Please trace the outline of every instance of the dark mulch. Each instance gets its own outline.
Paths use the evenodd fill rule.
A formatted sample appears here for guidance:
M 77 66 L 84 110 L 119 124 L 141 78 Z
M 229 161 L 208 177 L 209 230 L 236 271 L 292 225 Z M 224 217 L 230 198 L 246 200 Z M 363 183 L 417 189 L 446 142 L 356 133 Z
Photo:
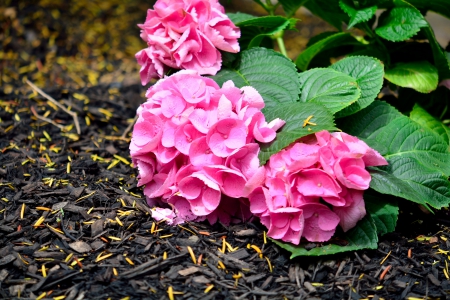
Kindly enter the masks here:
M 38 12 L 48 12 L 43 3 L 21 16 L 5 17 L 5 7 L 0 7 L 0 15 L 8 19 L 2 34 L 16 37 L 3 44 L 0 95 L 0 299 L 168 299 L 361 299 L 426 299 L 447 299 L 450 292 L 449 270 L 450 232 L 446 226 L 448 218 L 446 210 L 429 216 L 413 205 L 403 207 L 396 233 L 382 237 L 378 249 L 317 258 L 297 258 L 290 261 L 288 253 L 269 241 L 264 242 L 264 229 L 257 221 L 228 227 L 221 224 L 192 223 L 171 227 L 153 221 L 140 188 L 136 187 L 136 170 L 131 167 L 128 146 L 130 136 L 129 127 L 145 91 L 136 80 L 136 65 L 128 66 L 104 53 L 102 57 L 125 78 L 108 77 L 113 70 L 96 66 L 100 59 L 89 53 L 73 58 L 70 46 L 56 51 L 54 60 L 91 59 L 90 65 L 58 65 L 44 58 L 47 54 L 48 39 L 35 47 L 24 38 L 33 18 L 43 21 Z M 43 87 L 47 94 L 76 113 L 80 126 L 80 135 L 76 131 L 72 116 L 35 91 L 24 81 L 25 77 Z M 55 7 L 61 14 L 53 21 L 56 27 L 61 17 L 68 21 L 64 28 L 53 27 L 67 33 L 75 17 L 61 15 L 65 10 Z M 108 12 L 112 14 L 127 11 L 127 3 L 111 1 Z M 108 24 L 108 14 L 101 10 L 95 17 Z M 21 55 L 18 60 L 6 58 L 15 49 Z M 89 70 L 97 72 L 97 82 L 89 78 Z M 36 58 L 43 68 L 24 67 L 38 64 Z M 88 47 L 96 48 L 94 40 Z M 127 53 L 119 49 L 116 53 Z

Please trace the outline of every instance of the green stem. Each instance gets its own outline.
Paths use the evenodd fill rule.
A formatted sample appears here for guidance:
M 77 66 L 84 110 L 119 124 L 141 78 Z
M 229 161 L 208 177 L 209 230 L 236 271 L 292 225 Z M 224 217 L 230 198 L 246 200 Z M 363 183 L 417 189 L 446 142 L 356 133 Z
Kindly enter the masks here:
M 281 53 L 288 58 L 289 58 L 287 54 L 287 53 L 284 42 L 283 37 L 283 33 L 284 33 L 282 30 L 282 34 L 276 37 L 276 40 L 279 47 Z
M 365 29 L 367 34 L 372 38 L 381 46 L 383 50 L 386 55 L 386 65 L 389 66 L 390 64 L 390 57 L 389 52 L 385 45 L 384 44 L 380 39 L 376 33 L 370 28 L 367 22 L 363 22 L 364 26 L 364 30 Z

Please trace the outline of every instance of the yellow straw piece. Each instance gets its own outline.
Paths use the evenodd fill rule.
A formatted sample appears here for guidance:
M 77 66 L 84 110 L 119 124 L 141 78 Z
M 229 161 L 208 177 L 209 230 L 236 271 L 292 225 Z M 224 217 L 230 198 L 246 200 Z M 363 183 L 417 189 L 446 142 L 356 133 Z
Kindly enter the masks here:
M 128 160 L 123 157 L 122 157 L 118 155 L 113 155 L 114 157 L 115 158 L 124 163 L 125 164 L 129 165 L 130 163 Z
M 190 254 L 192 260 L 195 265 L 197 263 L 196 258 L 192 249 L 190 246 L 187 246 L 187 249 Z
M 163 254 L 163 260 L 166 260 L 167 258 L 167 254 L 166 250 Z
M 25 203 L 22 204 L 21 212 L 20 216 L 22 220 L 24 217 L 25 207 Z
M 130 258 L 126 257 L 125 256 L 125 260 L 131 265 L 136 265 L 134 263 Z
M 208 286 L 204 291 L 204 293 L 208 293 L 210 291 L 214 288 L 214 285 L 212 284 Z
M 33 226 L 33 227 L 37 227 L 40 226 L 44 221 L 45 219 L 42 215 L 35 223 Z
M 389 251 L 389 252 L 383 259 L 380 263 L 381 266 L 387 259 L 390 255 L 392 251 Z
M 66 258 L 64 261 L 67 263 L 68 262 L 69 262 L 73 255 L 73 253 L 70 253 Z
M 41 268 L 42 274 L 42 275 L 44 278 L 47 277 L 46 269 L 44 263 Z
M 273 268 L 271 263 L 268 257 L 265 257 L 266 260 L 268 264 L 269 270 L 271 273 L 273 270 Z
M 43 293 L 39 296 L 35 299 L 37 300 L 40 300 L 44 298 L 47 294 L 45 291 L 44 293 Z
M 116 215 L 115 219 L 119 225 L 123 227 L 124 225 L 123 224 L 117 216 Z
M 107 255 L 96 257 L 98 258 L 94 261 L 97 262 L 98 262 L 107 258 L 111 257 L 113 254 L 114 253 L 108 253 L 110 254 L 105 254 Z
M 174 297 L 173 290 L 172 286 L 169 286 L 168 291 L 167 289 L 168 296 L 170 300 L 174 300 L 175 299 Z

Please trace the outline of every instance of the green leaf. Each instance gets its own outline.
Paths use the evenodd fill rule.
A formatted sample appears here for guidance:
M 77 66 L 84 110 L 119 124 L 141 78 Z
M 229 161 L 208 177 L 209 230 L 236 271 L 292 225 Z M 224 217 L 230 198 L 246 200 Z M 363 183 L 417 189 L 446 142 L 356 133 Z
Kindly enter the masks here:
M 295 63 L 300 70 L 305 71 L 308 67 L 313 58 L 318 54 L 323 51 L 340 46 L 345 45 L 357 43 L 354 37 L 351 36 L 351 34 L 341 32 L 330 35 L 323 39 L 315 43 L 304 50 L 296 59 Z
M 388 14 L 385 18 L 381 20 L 381 24 L 375 30 L 376 33 L 383 38 L 394 42 L 407 40 L 416 34 L 420 29 L 420 28 L 427 27 L 428 23 L 425 19 L 420 12 L 413 8 L 409 7 L 394 7 Z
M 385 200 L 385 196 L 378 194 L 368 192 L 364 192 L 364 199 L 367 213 L 372 217 L 374 221 L 377 228 L 377 232 L 380 236 L 394 231 L 397 222 L 398 216 L 399 211 L 397 203 L 394 199 Z
M 450 140 L 450 128 L 444 124 L 438 119 L 429 114 L 426 110 L 416 103 L 413 108 L 410 114 L 410 118 L 414 121 L 423 126 L 428 128 L 436 133 L 441 136 L 441 137 L 448 145 Z
M 450 8 L 449 1 L 447 0 L 432 0 L 428 1 L 424 0 L 409 0 L 407 1 L 418 9 L 422 11 L 426 11 L 430 10 L 442 15 L 450 19 Z
M 306 71 L 299 74 L 299 79 L 301 91 L 300 101 L 318 103 L 322 104 L 334 114 L 353 103 L 357 101 L 361 94 L 361 92 L 355 79 L 347 74 L 327 68 L 318 68 Z
M 378 240 L 377 231 L 374 220 L 372 219 L 370 215 L 366 215 L 356 226 L 344 234 L 339 238 L 348 242 L 348 244 L 344 246 L 334 244 L 330 244 L 308 250 L 305 249 L 305 244 L 295 245 L 271 239 L 273 242 L 282 248 L 292 253 L 290 257 L 292 259 L 298 256 L 315 256 L 328 255 L 345 252 L 366 249 L 376 249 Z
M 417 61 L 413 62 L 405 63 L 400 63 L 391 69 L 385 71 L 385 78 L 392 83 L 402 87 L 411 88 L 419 92 L 424 93 L 429 93 L 437 88 L 438 84 L 438 71 L 436 67 L 431 64 L 427 61 Z
M 277 134 L 276 139 L 269 144 L 262 144 L 259 156 L 261 166 L 269 159 L 271 155 L 276 153 L 302 137 L 310 134 L 324 130 L 333 131 L 337 130 L 334 124 L 333 116 L 325 107 L 319 104 L 298 102 L 297 103 L 287 104 L 280 104 L 269 109 L 264 108 L 263 112 L 267 121 L 269 122 L 277 118 L 283 119 L 286 123 Z M 309 116 L 313 116 L 309 121 L 317 125 L 307 125 L 303 127 L 304 122 Z
M 258 17 L 249 14 L 238 12 L 236 13 L 227 13 L 227 15 L 234 24 L 240 23 L 241 22 L 252 19 L 257 18 Z
M 240 60 L 237 67 L 233 69 L 225 68 L 220 71 L 214 76 L 211 77 L 221 86 L 225 81 L 232 80 L 237 87 L 248 86 L 252 86 L 260 93 L 264 100 L 266 108 L 275 107 L 281 103 L 292 103 L 298 101 L 300 90 L 300 86 L 297 77 L 297 70 L 291 60 L 279 53 L 265 48 L 253 48 L 241 52 Z
M 282 5 L 283 9 L 284 10 L 287 17 L 289 17 L 293 16 L 298 9 L 302 6 L 305 5 L 303 4 L 309 0 L 279 0 L 278 2 Z
M 387 151 L 384 156 L 389 163 L 400 158 L 413 158 L 420 164 L 445 176 L 450 176 L 450 153 L 448 149 L 448 145 L 438 134 L 427 128 L 422 126 L 403 115 L 387 103 L 380 101 L 374 101 L 370 106 L 355 114 L 350 117 L 344 118 L 340 126 L 343 131 L 355 136 L 367 139 L 373 139 L 386 147 Z
M 259 46 L 265 37 L 269 37 L 284 30 L 295 28 L 295 25 L 298 20 L 293 18 L 289 19 L 282 16 L 273 16 L 253 17 L 249 18 L 245 13 L 244 16 L 239 15 L 234 17 L 234 19 L 241 19 L 241 21 L 234 23 L 241 28 L 241 37 L 240 42 L 242 48 L 250 48 Z
M 441 80 L 445 79 L 450 78 L 450 60 L 446 52 L 445 52 L 437 41 L 434 32 L 431 28 L 431 26 L 429 26 L 423 29 L 425 33 L 431 46 L 435 65 L 438 69 L 439 75 L 439 79 Z
M 358 24 L 369 20 L 374 16 L 377 9 L 377 6 L 372 6 L 360 9 L 354 8 L 352 1 L 346 0 L 340 0 L 339 5 L 341 8 L 343 10 L 349 15 L 350 19 L 347 29 L 349 29 Z
M 348 16 L 340 9 L 338 1 L 322 0 L 309 0 L 303 5 L 315 15 L 321 18 L 336 28 L 340 31 L 342 31 L 342 22 L 348 22 Z
M 379 192 L 384 194 L 388 194 L 403 198 L 423 205 L 426 207 L 431 206 L 437 209 L 449 206 L 450 202 L 450 183 L 447 177 L 435 169 L 426 166 L 420 163 L 417 159 L 410 157 L 394 157 L 389 160 L 389 165 L 381 170 L 370 172 L 372 176 L 370 187 Z
M 383 83 L 384 67 L 382 63 L 377 59 L 365 56 L 354 56 L 345 58 L 329 67 L 333 69 L 349 75 L 355 79 L 361 91 L 361 96 L 358 101 L 345 108 L 337 113 L 336 117 L 342 117 L 350 115 L 357 112 L 371 104 L 377 96 L 382 87 Z

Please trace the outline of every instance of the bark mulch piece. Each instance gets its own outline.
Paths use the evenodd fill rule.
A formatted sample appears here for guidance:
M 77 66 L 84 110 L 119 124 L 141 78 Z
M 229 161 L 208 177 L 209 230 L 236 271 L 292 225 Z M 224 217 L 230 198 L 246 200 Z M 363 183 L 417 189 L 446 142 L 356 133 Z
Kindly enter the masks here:
M 131 127 L 138 105 L 143 102 L 145 90 L 139 83 L 136 63 L 126 57 L 140 49 L 124 49 L 135 42 L 127 26 L 144 21 L 149 2 L 112 0 L 107 2 L 78 0 L 75 5 L 73 1 L 44 1 L 40 4 L 10 1 L 7 7 L 0 7 L 0 18 L 6 38 L 2 40 L 0 86 L 0 299 L 298 299 L 447 299 L 450 294 L 449 266 L 450 238 L 447 210 L 429 216 L 414 206 L 402 206 L 396 233 L 382 236 L 378 250 L 368 250 L 323 257 L 304 257 L 290 260 L 288 253 L 264 238 L 264 229 L 257 221 L 229 226 L 221 224 L 189 223 L 173 228 L 153 221 L 141 189 L 137 187 L 136 170 L 132 167 L 128 149 Z M 43 88 L 48 98 L 25 82 L 25 78 Z M 78 133 L 73 116 L 75 112 L 80 128 Z M 71 111 L 72 115 L 61 109 L 59 105 Z

